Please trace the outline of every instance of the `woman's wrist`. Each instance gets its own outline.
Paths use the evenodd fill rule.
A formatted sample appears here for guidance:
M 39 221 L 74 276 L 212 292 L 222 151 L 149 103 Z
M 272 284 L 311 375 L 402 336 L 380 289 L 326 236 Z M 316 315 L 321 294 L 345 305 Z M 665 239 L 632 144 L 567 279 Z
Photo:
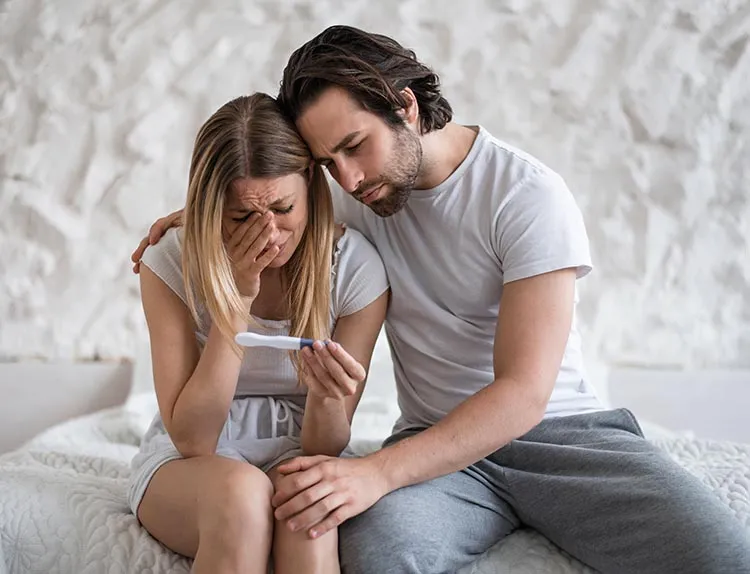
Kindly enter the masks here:
M 235 328 L 238 332 L 247 330 L 248 322 L 250 315 L 253 299 L 249 297 L 241 296 L 241 315 L 235 314 L 233 318 L 233 321 Z

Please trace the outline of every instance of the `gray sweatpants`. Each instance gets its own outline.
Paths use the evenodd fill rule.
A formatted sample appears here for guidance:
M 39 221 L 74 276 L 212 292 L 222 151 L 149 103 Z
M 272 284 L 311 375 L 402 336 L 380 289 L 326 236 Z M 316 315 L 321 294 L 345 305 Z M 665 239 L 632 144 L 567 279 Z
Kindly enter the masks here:
M 750 573 L 750 535 L 729 510 L 705 485 L 644 439 L 635 417 L 626 408 L 545 420 L 525 435 L 463 471 L 392 492 L 367 511 L 343 524 L 339 529 L 342 570 L 345 574 L 430 574 L 453 573 L 521 525 L 533 527 L 582 562 L 604 573 L 663 574 Z M 393 437 L 392 442 L 413 434 L 415 430 Z

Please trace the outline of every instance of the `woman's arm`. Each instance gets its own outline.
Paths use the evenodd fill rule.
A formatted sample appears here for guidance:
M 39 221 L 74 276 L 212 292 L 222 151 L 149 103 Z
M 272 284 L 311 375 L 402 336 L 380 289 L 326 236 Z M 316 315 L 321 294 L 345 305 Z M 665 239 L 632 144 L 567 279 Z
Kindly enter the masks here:
M 149 331 L 156 396 L 164 425 L 178 451 L 185 457 L 213 454 L 225 422 L 235 392 L 241 361 L 228 340 L 221 335 L 216 327 L 212 326 L 204 350 L 200 352 L 195 336 L 196 326 L 186 305 L 164 282 L 147 267 L 143 266 L 140 273 L 142 303 Z M 244 331 L 247 325 L 237 318 L 236 323 L 237 331 Z
M 318 389 L 328 388 L 327 392 L 316 392 L 316 385 L 309 384 L 301 436 L 302 448 L 305 454 L 325 454 L 337 457 L 349 443 L 351 422 L 364 388 L 364 376 L 361 384 L 356 384 L 358 370 L 362 369 L 363 374 L 368 372 L 373 350 L 386 313 L 389 292 L 386 291 L 364 308 L 356 312 L 338 319 L 332 339 L 336 344 L 332 351 L 324 345 L 316 342 L 314 352 L 307 349 L 302 354 L 302 362 L 316 380 Z M 349 388 L 349 392 L 341 391 L 342 387 Z

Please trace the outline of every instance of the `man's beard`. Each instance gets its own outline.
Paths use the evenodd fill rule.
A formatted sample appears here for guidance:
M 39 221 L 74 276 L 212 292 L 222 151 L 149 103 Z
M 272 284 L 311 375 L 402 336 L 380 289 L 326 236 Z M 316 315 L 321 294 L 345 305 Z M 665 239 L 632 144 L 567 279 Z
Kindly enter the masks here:
M 419 176 L 422 163 L 422 148 L 418 137 L 406 127 L 399 127 L 394 129 L 395 136 L 395 143 L 391 157 L 386 166 L 384 175 L 377 182 L 365 182 L 359 186 L 363 192 L 354 194 L 355 198 L 360 201 L 363 193 L 384 184 L 389 193 L 368 205 L 371 210 L 381 217 L 390 217 L 399 211 L 405 206 L 409 199 Z

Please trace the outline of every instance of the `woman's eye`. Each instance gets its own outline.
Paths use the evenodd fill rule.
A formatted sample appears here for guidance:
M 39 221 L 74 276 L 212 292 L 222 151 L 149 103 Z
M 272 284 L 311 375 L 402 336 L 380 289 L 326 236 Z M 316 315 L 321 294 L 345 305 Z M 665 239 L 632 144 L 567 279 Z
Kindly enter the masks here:
M 294 204 L 291 205 L 285 208 L 278 208 L 274 209 L 275 213 L 283 215 L 287 214 L 291 212 L 294 206 Z
M 240 218 L 233 218 L 233 222 L 234 221 L 238 223 L 242 223 L 248 220 L 252 214 L 256 212 L 250 212 L 244 216 Z

